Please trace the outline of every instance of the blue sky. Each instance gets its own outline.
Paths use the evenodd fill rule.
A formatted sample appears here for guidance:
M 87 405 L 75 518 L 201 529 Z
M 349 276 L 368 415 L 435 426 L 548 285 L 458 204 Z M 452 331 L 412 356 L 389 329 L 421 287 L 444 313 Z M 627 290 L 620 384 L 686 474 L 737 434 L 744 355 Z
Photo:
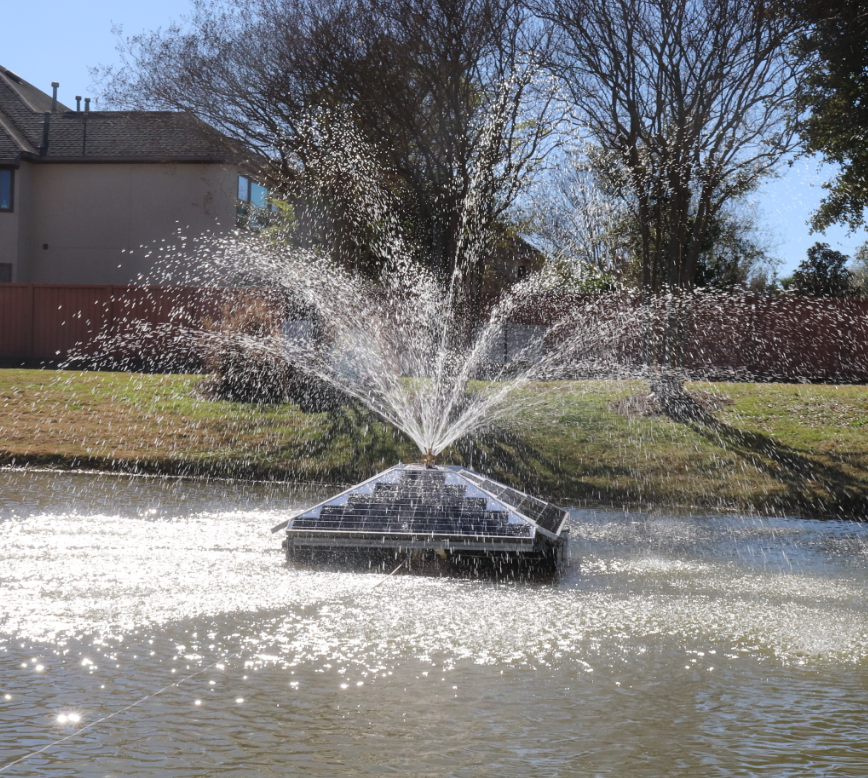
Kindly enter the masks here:
M 190 6 L 188 0 L 153 0 L 121 3 L 104 0 L 81 2 L 74 0 L 42 0 L 36 12 L 34 6 L 21 3 L 12 4 L 3 10 L 6 34 L 0 47 L 0 63 L 50 94 L 52 80 L 60 81 L 60 100 L 73 107 L 75 95 L 93 96 L 92 79 L 87 68 L 100 64 L 111 64 L 117 61 L 116 38 L 112 32 L 113 25 L 120 25 L 126 35 L 165 26 L 181 17 Z M 757 198 L 761 223 L 767 230 L 775 247 L 774 254 L 784 261 L 780 274 L 787 275 L 805 255 L 807 248 L 819 239 L 851 256 L 856 247 L 868 240 L 868 233 L 863 229 L 848 237 L 844 228 L 832 228 L 824 235 L 810 235 L 806 221 L 823 196 L 819 185 L 827 178 L 815 162 L 800 159 L 792 168 L 784 169 L 781 178 L 769 182 Z

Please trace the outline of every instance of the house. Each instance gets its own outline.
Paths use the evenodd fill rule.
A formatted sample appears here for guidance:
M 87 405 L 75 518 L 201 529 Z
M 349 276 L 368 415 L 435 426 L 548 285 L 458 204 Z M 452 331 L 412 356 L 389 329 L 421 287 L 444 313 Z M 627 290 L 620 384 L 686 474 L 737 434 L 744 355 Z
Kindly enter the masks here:
M 51 97 L 9 70 L 0 67 L 0 282 L 51 284 L 131 284 L 147 279 L 163 245 L 175 243 L 179 234 L 189 238 L 211 231 L 222 232 L 235 226 L 238 196 L 248 200 L 256 194 L 249 179 L 242 175 L 241 159 L 225 137 L 190 114 L 158 111 L 90 111 L 89 100 L 78 97 L 73 111 L 57 99 L 58 83 L 53 81 Z
M 544 254 L 520 237 L 516 236 L 505 236 L 488 256 L 482 286 L 483 297 L 495 297 L 515 284 L 525 280 L 533 273 L 541 269 L 545 261 Z

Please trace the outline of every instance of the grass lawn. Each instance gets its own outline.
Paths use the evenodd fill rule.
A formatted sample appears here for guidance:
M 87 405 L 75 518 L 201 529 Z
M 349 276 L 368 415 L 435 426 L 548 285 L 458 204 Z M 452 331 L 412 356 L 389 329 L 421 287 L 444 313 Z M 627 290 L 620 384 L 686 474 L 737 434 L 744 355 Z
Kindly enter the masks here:
M 868 387 L 773 384 L 692 384 L 733 401 L 710 418 L 684 423 L 661 417 L 621 416 L 611 408 L 616 400 L 644 390 L 639 382 L 588 382 L 531 385 L 523 389 L 511 421 L 477 440 L 462 441 L 440 458 L 440 462 L 464 463 L 518 487 L 564 503 L 615 503 L 651 507 L 728 508 L 832 517 L 868 517 Z M 349 409 L 337 414 L 304 414 L 291 404 L 261 406 L 204 400 L 195 389 L 198 376 L 0 369 L 0 464 L 78 467 L 159 473 L 289 479 L 335 483 L 355 482 L 399 461 L 417 461 L 419 456 L 410 442 L 363 411 Z

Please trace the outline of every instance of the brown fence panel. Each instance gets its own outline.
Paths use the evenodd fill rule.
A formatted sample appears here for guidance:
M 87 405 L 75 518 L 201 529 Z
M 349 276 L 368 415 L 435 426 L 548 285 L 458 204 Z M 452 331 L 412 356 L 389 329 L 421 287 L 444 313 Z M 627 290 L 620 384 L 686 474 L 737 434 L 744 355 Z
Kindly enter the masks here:
M 868 381 L 868 299 L 847 299 L 838 301 L 838 313 L 841 320 L 836 328 L 836 337 L 838 344 L 836 352 L 837 357 L 836 374 L 846 380 Z
M 89 285 L 3 284 L 0 288 L 0 358 L 58 362 L 66 360 L 106 362 L 116 360 L 147 364 L 154 367 L 184 364 L 195 366 L 199 360 L 196 333 L 206 319 L 219 319 L 224 300 L 245 295 L 247 291 L 198 288 Z
M 130 366 L 145 365 L 153 369 L 174 369 L 195 370 L 201 368 L 203 355 L 203 329 L 218 327 L 223 318 L 244 308 L 254 301 L 263 299 L 282 310 L 282 300 L 267 290 L 230 288 L 132 286 L 112 288 L 112 326 L 101 347 L 101 354 L 107 360 Z
M 219 308 L 218 298 L 225 292 L 200 288 L 139 286 L 135 287 L 114 287 L 112 297 L 113 326 L 104 346 L 114 359 L 141 361 L 156 365 L 195 367 L 199 363 L 197 333 L 205 319 Z
M 25 359 L 30 358 L 32 352 L 33 292 L 32 284 L 0 284 L 0 357 Z
M 194 368 L 201 363 L 201 337 L 203 326 L 219 327 L 222 320 L 255 301 L 265 301 L 279 316 L 283 315 L 283 295 L 260 289 L 224 289 L 189 287 L 97 286 L 29 284 L 0 284 L 0 359 L 59 361 L 72 357 L 129 364 L 146 364 L 154 369 Z M 847 299 L 710 295 L 691 299 L 686 369 L 697 377 L 795 381 L 868 381 L 868 299 Z M 640 298 L 632 296 L 547 293 L 528 300 L 507 317 L 512 324 L 558 325 L 546 337 L 557 343 L 574 339 L 577 362 L 605 364 L 605 351 L 620 366 L 640 365 L 643 351 Z M 666 306 L 656 305 L 649 315 L 659 317 Z
M 753 300 L 723 295 L 703 295 L 692 299 L 688 343 L 686 351 L 685 366 L 691 372 L 711 378 L 739 378 L 746 374 L 753 343 L 752 334 L 756 329 L 757 311 Z
M 570 325 L 572 316 L 577 328 L 583 320 L 598 315 L 601 325 L 617 325 L 619 317 L 625 322 L 623 341 L 612 353 L 613 367 L 641 362 L 643 328 L 655 339 L 660 353 L 665 339 L 665 322 L 668 305 L 681 305 L 689 322 L 684 368 L 697 378 L 796 381 L 868 381 L 868 299 L 709 295 L 703 295 L 677 300 L 657 299 L 647 310 L 645 325 L 627 314 L 642 305 L 638 297 L 607 295 L 597 296 L 551 293 L 537 296 L 522 305 L 509 320 L 522 323 Z
M 868 362 L 865 358 L 866 317 L 868 313 L 868 301 L 815 298 L 780 297 L 776 298 L 761 298 L 758 308 L 762 315 L 755 337 L 752 371 L 761 378 L 789 381 L 812 380 L 868 380 Z
M 104 332 L 110 324 L 110 292 L 107 286 L 33 285 L 33 335 L 32 358 L 50 360 L 61 359 L 78 346 L 87 352 L 92 341 L 100 332 Z

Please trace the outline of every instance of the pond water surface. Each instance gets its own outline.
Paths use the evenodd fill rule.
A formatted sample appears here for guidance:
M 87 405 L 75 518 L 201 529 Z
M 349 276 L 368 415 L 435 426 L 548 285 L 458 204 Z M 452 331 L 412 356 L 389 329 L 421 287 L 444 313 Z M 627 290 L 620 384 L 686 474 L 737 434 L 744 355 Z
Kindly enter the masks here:
M 739 776 L 866 776 L 868 766 L 868 526 L 723 515 L 690 516 L 581 510 L 571 513 L 572 563 L 556 583 L 513 583 L 286 568 L 273 527 L 289 512 L 331 492 L 290 486 L 0 470 L 0 774 L 20 776 Z M 11 763 L 54 742 L 38 755 Z

